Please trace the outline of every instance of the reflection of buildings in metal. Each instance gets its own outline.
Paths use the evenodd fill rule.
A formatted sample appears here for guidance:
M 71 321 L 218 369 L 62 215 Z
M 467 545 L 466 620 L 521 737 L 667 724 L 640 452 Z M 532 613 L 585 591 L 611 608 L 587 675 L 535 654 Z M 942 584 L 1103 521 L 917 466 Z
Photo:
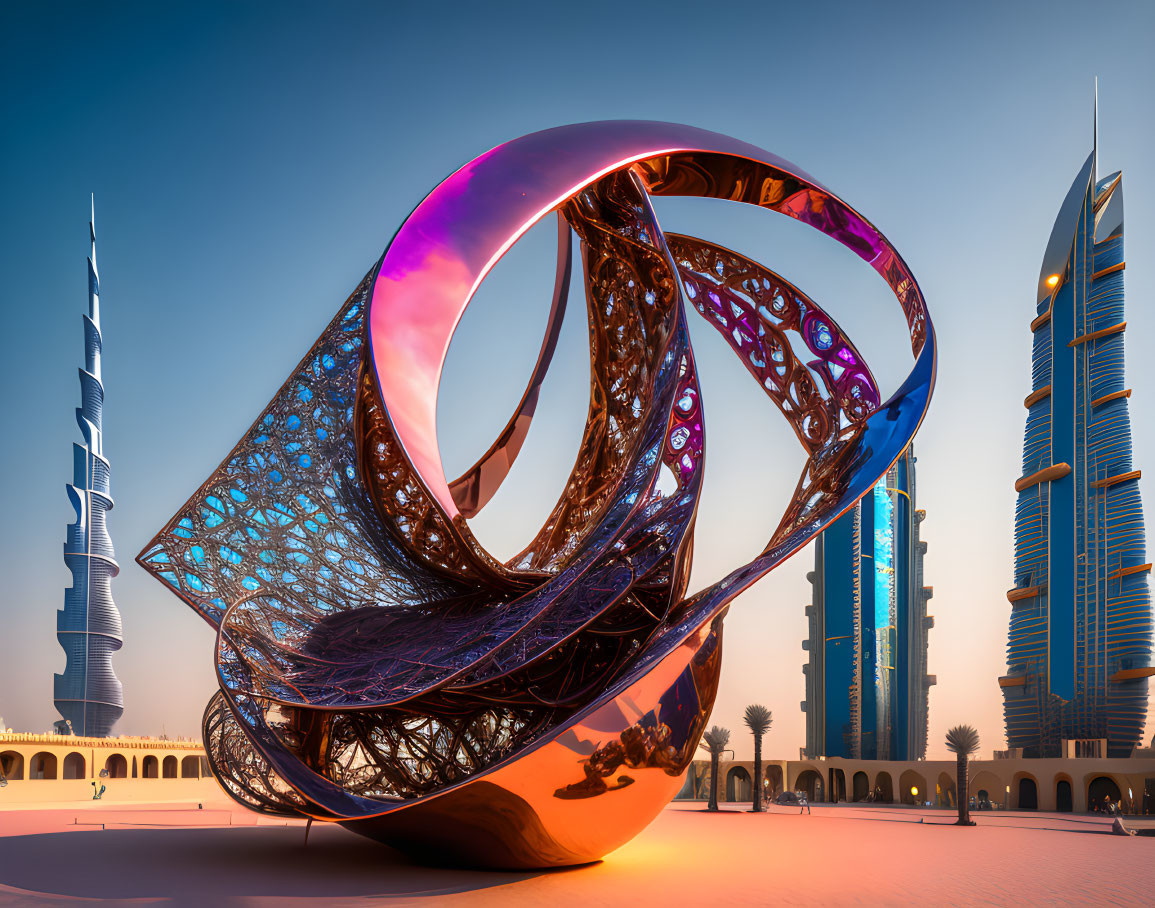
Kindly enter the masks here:
M 806 755 L 901 760 L 922 758 L 926 752 L 929 691 L 936 679 L 927 673 L 928 634 L 934 619 L 927 616 L 927 603 L 934 591 L 924 584 L 923 559 L 927 546 L 919 537 L 925 511 L 917 509 L 914 446 L 909 447 L 869 494 L 820 534 L 815 545 L 815 568 L 808 576 L 813 588 L 811 604 L 806 607 L 810 635 L 803 645 L 809 657 L 803 668 L 806 681 Z
M 1028 757 L 1059 757 L 1066 739 L 1106 739 L 1106 756 L 1126 756 L 1139 743 L 1147 710 L 1149 676 L 1155 675 L 1147 557 L 1137 470 L 1133 469 L 1128 390 L 1124 373 L 1124 229 L 1121 173 L 1097 177 L 1097 148 L 1093 148 L 1062 203 L 1043 260 L 1033 321 L 1032 390 L 1023 402 L 1027 410 L 1022 476 L 1017 482 L 1015 585 L 1006 593 L 1010 603 L 1007 672 L 1001 679 L 1008 744 Z
M 406 220 L 386 251 L 241 442 L 138 558 L 218 630 L 219 692 L 205 713 L 205 739 L 215 773 L 232 797 L 264 813 L 329 820 L 414 852 L 493 867 L 551 866 L 594 860 L 631 838 L 679 789 L 715 697 L 720 664 L 721 620 L 728 603 L 866 493 L 906 447 L 926 410 L 935 372 L 933 333 L 917 285 L 897 253 L 868 221 L 786 161 L 724 136 L 667 123 L 595 123 L 541 132 L 501 146 L 446 179 Z M 711 587 L 685 597 L 705 442 L 700 395 L 683 299 L 718 329 L 788 420 L 809 456 L 794 497 L 764 553 Z M 448 341 L 477 284 L 516 237 L 554 210 L 560 218 L 558 281 L 546 336 L 526 392 L 496 443 L 457 481 L 443 476 L 436 436 L 436 390 Z M 757 263 L 697 239 L 662 234 L 649 202 L 652 195 L 710 196 L 755 204 L 805 222 L 851 248 L 887 281 L 903 307 L 916 360 L 909 380 L 884 405 L 862 359 L 831 318 L 791 284 Z M 500 564 L 478 543 L 465 521 L 484 506 L 506 475 L 529 426 L 565 304 L 572 232 L 579 238 L 586 275 L 592 374 L 589 415 L 571 480 L 540 532 L 517 557 Z

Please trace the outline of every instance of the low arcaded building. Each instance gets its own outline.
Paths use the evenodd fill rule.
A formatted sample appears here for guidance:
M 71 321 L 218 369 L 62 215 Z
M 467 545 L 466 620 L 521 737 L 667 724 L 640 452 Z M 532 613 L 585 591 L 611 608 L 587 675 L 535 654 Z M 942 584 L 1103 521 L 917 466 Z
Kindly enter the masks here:
M 201 743 L 190 739 L 176 740 L 138 737 L 93 738 L 68 735 L 0 732 L 0 804 L 89 799 L 103 785 L 106 789 L 105 799 L 128 800 L 168 800 L 199 795 L 216 790 Z
M 1155 751 L 1146 750 L 1131 758 L 1006 758 L 969 761 L 970 794 L 998 808 L 1084 812 L 1108 798 L 1121 803 L 1127 813 L 1155 813 Z M 804 791 L 812 802 L 876 802 L 949 808 L 957 805 L 955 760 L 904 761 L 871 761 L 828 758 L 791 761 L 763 761 L 764 790 L 768 798 L 784 790 Z M 752 800 L 753 761 L 722 761 L 715 784 L 719 801 L 748 801 Z M 698 760 L 691 766 L 679 799 L 708 798 L 710 761 Z

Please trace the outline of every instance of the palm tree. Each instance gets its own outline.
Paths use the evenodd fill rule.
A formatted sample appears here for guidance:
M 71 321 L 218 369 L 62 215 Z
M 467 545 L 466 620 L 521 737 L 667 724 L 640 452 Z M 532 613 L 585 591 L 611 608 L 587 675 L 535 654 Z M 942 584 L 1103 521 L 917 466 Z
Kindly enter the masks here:
M 709 794 L 708 811 L 718 811 L 717 789 L 719 762 L 722 754 L 727 748 L 730 738 L 730 731 L 715 725 L 703 735 L 703 741 L 698 745 L 709 752 L 711 760 L 711 772 Z
M 957 798 L 959 818 L 956 825 L 972 826 L 976 823 L 969 817 L 969 772 L 968 761 L 969 755 L 977 751 L 980 745 L 979 736 L 976 729 L 968 725 L 960 725 L 952 728 L 946 733 L 946 747 L 957 755 Z
M 754 786 L 752 811 L 757 812 L 762 812 L 762 738 L 772 725 L 772 712 L 764 706 L 759 704 L 752 704 L 745 709 L 744 720 L 754 737 Z

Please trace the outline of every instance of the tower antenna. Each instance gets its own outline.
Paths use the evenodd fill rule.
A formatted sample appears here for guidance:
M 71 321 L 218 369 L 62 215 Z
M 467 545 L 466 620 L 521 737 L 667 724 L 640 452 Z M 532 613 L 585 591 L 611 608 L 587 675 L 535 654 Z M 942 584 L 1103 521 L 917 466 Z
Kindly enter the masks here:
M 1093 150 L 1095 162 L 1093 168 L 1093 180 L 1097 182 L 1097 160 L 1098 138 L 1098 78 L 1096 74 L 1094 78 L 1094 93 L 1093 116 Z

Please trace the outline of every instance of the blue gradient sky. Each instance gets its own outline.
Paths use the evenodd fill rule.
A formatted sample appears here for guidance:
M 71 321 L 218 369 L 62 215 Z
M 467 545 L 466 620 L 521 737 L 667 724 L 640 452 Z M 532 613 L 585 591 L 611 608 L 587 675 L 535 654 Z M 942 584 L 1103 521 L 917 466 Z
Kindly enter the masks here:
M 64 665 L 53 631 L 69 576 L 61 560 L 80 365 L 89 192 L 95 192 L 105 340 L 106 432 L 117 506 L 109 521 L 123 571 L 114 585 L 127 640 L 114 665 L 126 688 L 122 733 L 195 734 L 212 685 L 210 629 L 133 563 L 135 554 L 228 451 L 428 189 L 471 157 L 522 133 L 583 119 L 642 118 L 685 122 L 737 136 L 796 162 L 862 210 L 896 243 L 922 284 L 940 335 L 939 387 L 916 446 L 928 582 L 934 585 L 930 756 L 942 755 L 945 727 L 965 720 L 979 726 L 985 751 L 1004 746 L 999 689 L 1011 577 L 1013 505 L 1029 381 L 1029 330 L 1039 263 L 1059 203 L 1090 147 L 1092 76 L 1100 75 L 1100 168 L 1126 172 L 1128 348 L 1137 466 L 1155 469 L 1155 382 L 1143 368 L 1142 349 L 1155 334 L 1151 250 L 1155 242 L 1154 7 L 1147 3 L 795 4 L 487 4 L 281 3 L 109 4 L 7 3 L 0 14 L 0 260 L 2 271 L 0 460 L 5 518 L 0 525 L 0 714 L 13 727 L 42 731 L 53 721 L 52 674 Z M 784 422 L 712 331 L 693 324 L 709 429 L 694 586 L 716 578 L 760 549 L 784 507 L 803 459 Z M 503 260 L 467 315 L 450 355 L 439 415 L 446 468 L 452 474 L 485 448 L 516 400 L 539 345 L 552 272 L 552 237 L 535 230 Z M 733 246 L 779 270 L 832 311 L 859 345 L 888 393 L 910 366 L 896 306 L 875 274 L 838 246 L 786 219 L 701 200 L 659 205 L 663 225 Z M 808 550 L 738 600 L 728 619 L 723 685 L 713 720 L 734 730 L 739 756 L 750 750 L 739 719 L 746 702 L 762 701 L 776 714 L 766 752 L 790 757 L 804 741 L 802 667 Z M 498 555 L 519 550 L 562 487 L 584 419 L 588 368 L 581 320 L 570 318 L 524 458 L 476 529 Z

